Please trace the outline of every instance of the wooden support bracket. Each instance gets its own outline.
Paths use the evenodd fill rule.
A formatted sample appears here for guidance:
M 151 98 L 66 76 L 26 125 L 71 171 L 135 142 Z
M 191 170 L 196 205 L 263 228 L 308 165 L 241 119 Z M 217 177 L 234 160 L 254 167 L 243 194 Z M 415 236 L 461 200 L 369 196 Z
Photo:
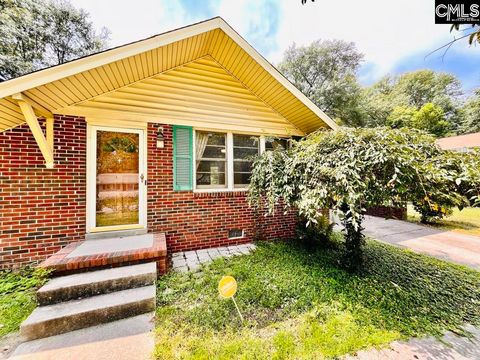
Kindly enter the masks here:
M 31 107 L 33 107 L 37 114 L 42 117 L 46 118 L 46 119 L 54 117 L 52 112 L 37 102 L 26 95 L 22 93 L 18 93 L 11 96 L 14 100 L 21 101 L 28 103 Z
M 54 147 L 54 118 L 52 117 L 47 117 L 46 120 L 46 140 L 49 147 L 53 155 Z
M 36 115 L 31 104 L 23 99 L 16 99 L 20 108 L 33 135 L 36 141 L 45 160 L 46 167 L 50 169 L 54 167 L 53 146 L 53 116 L 50 112 L 50 117 L 47 117 L 46 128 L 47 138 L 45 137 Z

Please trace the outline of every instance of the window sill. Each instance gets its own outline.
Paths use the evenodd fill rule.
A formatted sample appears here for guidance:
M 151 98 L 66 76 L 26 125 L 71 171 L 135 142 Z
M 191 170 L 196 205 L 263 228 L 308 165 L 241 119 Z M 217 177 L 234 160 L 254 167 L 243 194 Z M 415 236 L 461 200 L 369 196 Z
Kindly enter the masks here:
M 218 189 L 198 188 L 193 190 L 194 193 L 225 193 L 240 192 L 244 192 L 248 191 L 248 188 L 240 188 L 228 189 L 226 188 Z
M 246 197 L 246 195 L 248 190 L 247 188 L 244 188 L 240 189 L 195 189 L 193 192 L 195 197 Z

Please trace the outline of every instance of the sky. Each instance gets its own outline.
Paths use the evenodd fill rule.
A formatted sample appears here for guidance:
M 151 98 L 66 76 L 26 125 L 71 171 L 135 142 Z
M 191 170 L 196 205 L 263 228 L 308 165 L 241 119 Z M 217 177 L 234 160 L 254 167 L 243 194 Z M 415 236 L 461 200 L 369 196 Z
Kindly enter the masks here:
M 362 85 L 369 85 L 386 75 L 422 69 L 451 72 L 461 80 L 466 93 L 480 86 L 480 46 L 470 47 L 465 39 L 457 42 L 444 55 L 444 51 L 431 52 L 453 39 L 449 25 L 434 25 L 434 0 L 318 0 L 301 5 L 301 0 L 95 0 L 72 0 L 73 4 L 88 11 L 94 24 L 98 28 L 105 26 L 111 31 L 109 46 L 120 45 L 216 16 L 221 16 L 255 48 L 274 65 L 279 63 L 285 50 L 294 43 L 298 46 L 307 45 L 318 39 L 339 39 L 355 43 L 359 51 L 364 54 L 364 60 L 358 74 Z

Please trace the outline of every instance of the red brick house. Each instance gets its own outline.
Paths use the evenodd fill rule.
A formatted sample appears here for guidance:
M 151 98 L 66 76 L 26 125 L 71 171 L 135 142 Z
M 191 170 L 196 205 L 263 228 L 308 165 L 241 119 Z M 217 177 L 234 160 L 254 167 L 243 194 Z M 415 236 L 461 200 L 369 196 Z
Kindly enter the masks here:
M 294 236 L 295 218 L 293 213 L 264 217 L 251 210 L 246 201 L 251 156 L 285 144 L 290 136 L 304 136 L 320 127 L 335 128 L 335 123 L 302 94 L 227 24 L 220 17 L 209 20 L 0 83 L 0 268 L 42 261 L 69 244 L 90 239 L 122 235 L 136 235 L 146 233 L 164 233 L 169 251 L 204 248 L 251 241 L 255 238 L 274 239 Z

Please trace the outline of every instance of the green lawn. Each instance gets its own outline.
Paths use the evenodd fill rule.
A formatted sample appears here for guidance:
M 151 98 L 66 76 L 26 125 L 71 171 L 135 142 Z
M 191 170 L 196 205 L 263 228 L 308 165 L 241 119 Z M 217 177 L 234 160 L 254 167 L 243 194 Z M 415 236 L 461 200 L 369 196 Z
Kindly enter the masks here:
M 447 329 L 457 329 L 465 322 L 480 324 L 480 273 L 466 268 L 375 242 L 369 241 L 366 248 L 367 263 L 363 275 L 353 275 L 345 272 L 337 266 L 342 253 L 339 248 L 309 250 L 296 243 L 259 243 L 257 249 L 252 255 L 217 260 L 205 268 L 201 276 L 172 272 L 158 281 L 157 337 L 156 358 L 161 359 L 303 359 L 332 358 L 367 347 L 384 345 L 396 339 L 428 334 L 439 335 Z M 239 287 L 236 299 L 246 322 L 241 324 L 232 301 L 220 299 L 217 292 L 218 281 L 224 275 L 232 275 L 237 279 Z
M 48 275 L 46 271 L 42 270 L 36 270 L 29 268 L 25 268 L 17 271 L 6 271 L 0 272 L 0 337 L 18 329 L 20 324 L 31 312 L 36 307 L 35 294 L 35 289 L 44 283 Z
M 447 230 L 451 230 L 458 231 L 464 233 L 473 235 L 480 236 L 480 208 L 466 208 L 461 211 L 455 208 L 453 211 L 453 214 L 435 223 L 429 225 L 434 227 L 441 228 Z M 420 215 L 414 210 L 413 206 L 409 205 L 408 208 L 408 220 L 416 222 L 420 222 Z

